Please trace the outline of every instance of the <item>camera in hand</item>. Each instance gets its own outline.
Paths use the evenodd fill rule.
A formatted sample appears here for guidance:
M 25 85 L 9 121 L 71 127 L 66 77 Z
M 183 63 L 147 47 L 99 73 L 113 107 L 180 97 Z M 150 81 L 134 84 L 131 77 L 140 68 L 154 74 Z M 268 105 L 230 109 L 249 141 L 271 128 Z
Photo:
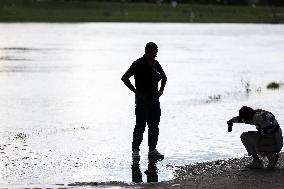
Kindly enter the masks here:
M 227 120 L 228 128 L 228 132 L 231 132 L 232 130 L 233 123 L 230 119 L 228 122 Z
M 232 130 L 232 125 L 228 125 L 228 132 L 231 132 Z

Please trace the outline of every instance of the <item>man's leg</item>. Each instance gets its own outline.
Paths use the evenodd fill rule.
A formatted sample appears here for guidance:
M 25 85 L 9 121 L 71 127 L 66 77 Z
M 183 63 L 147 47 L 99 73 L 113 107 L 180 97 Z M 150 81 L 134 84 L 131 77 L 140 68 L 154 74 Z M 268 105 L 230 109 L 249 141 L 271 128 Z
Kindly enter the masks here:
M 146 106 L 140 103 L 138 104 L 136 104 L 135 112 L 136 116 L 136 123 L 133 134 L 132 151 L 139 151 L 139 148 L 141 143 L 143 139 L 143 134 L 145 130 L 147 117 L 147 110 Z
M 279 158 L 279 153 L 281 150 L 283 146 L 283 140 L 282 131 L 279 127 L 279 130 L 274 134 L 275 144 L 275 150 L 276 148 L 275 152 L 273 152 L 267 155 L 268 161 L 269 161 L 268 166 L 268 168 L 274 168 L 277 163 L 277 162 Z
M 158 139 L 159 131 L 158 125 L 159 126 L 161 112 L 160 108 L 160 104 L 158 100 L 151 105 L 148 122 L 148 141 L 149 151 L 148 156 L 149 160 L 152 159 L 157 159 L 161 160 L 164 159 L 164 155 L 158 152 L 156 148 L 157 143 Z
M 242 133 L 241 137 L 240 135 L 241 140 L 247 151 L 249 156 L 253 156 L 257 155 L 257 149 L 259 138 L 260 137 L 258 133 L 256 132 L 258 131 L 249 131 L 251 132 L 246 132 Z
M 148 141 L 149 151 L 151 151 L 155 149 L 156 149 L 158 139 L 159 131 L 158 124 L 154 124 L 152 123 L 148 125 Z
M 160 105 L 159 101 L 155 102 L 151 105 L 151 106 L 149 114 L 149 119 L 147 120 L 148 126 L 148 142 L 149 150 L 150 152 L 156 149 L 159 133 L 159 125 L 161 113 Z
M 245 167 L 250 168 L 256 169 L 254 168 L 257 168 L 258 169 L 263 167 L 263 163 L 262 160 L 260 160 L 257 153 L 257 148 L 260 135 L 255 131 L 249 131 L 251 132 L 246 132 L 242 133 L 241 138 L 241 140 L 246 149 L 248 153 L 248 155 L 253 157 L 253 161 L 248 165 Z
M 145 123 L 136 123 L 133 134 L 132 150 L 133 151 L 138 150 L 138 152 L 140 148 L 139 148 L 141 143 L 142 143 L 143 138 L 143 134 L 145 130 L 146 125 L 146 121 Z
M 282 131 L 280 127 L 279 130 L 276 134 L 277 136 L 276 135 L 277 139 L 277 152 L 279 153 L 281 150 L 283 146 L 283 140 Z

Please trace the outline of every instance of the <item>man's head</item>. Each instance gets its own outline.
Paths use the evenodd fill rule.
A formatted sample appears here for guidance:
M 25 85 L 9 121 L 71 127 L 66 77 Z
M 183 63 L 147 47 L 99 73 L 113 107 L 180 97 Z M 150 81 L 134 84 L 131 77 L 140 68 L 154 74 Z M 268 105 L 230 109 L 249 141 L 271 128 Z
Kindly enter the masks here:
M 253 117 L 255 113 L 255 112 L 252 108 L 245 106 L 243 106 L 239 111 L 239 116 L 242 120 L 243 122 L 248 123 L 251 121 L 252 121 Z
M 145 51 L 145 55 L 149 58 L 154 60 L 157 55 L 158 50 L 158 46 L 153 42 L 149 42 L 146 44 Z

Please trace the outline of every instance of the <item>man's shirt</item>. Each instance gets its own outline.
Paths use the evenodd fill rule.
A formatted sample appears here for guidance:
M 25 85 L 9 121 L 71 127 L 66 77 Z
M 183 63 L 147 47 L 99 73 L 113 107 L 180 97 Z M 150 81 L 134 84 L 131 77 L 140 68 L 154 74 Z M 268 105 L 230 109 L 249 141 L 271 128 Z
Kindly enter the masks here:
M 142 57 L 133 62 L 129 69 L 129 70 L 134 76 L 136 89 L 146 96 L 148 98 L 158 98 L 158 82 L 162 79 L 166 79 L 166 76 L 161 66 L 157 60 L 154 60 L 153 64 L 151 66 L 148 62 L 145 56 Z
M 253 117 L 252 121 L 248 124 L 255 125 L 256 127 L 256 128 L 261 134 L 262 135 L 273 133 L 279 129 L 279 125 L 274 115 L 270 112 L 263 110 L 259 111 L 257 111 Z M 241 119 L 237 116 L 232 119 L 234 123 L 243 123 Z

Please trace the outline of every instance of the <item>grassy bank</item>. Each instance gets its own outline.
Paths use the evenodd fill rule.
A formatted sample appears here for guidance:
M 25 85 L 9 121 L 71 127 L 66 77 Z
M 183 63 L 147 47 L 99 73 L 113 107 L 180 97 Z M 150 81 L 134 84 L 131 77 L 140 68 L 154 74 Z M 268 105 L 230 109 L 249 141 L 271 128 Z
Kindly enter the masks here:
M 0 0 L 0 22 L 181 22 L 222 23 L 284 23 L 284 7 L 276 7 L 272 9 L 268 7 L 234 6 L 230 6 L 179 4 L 174 8 L 169 4 L 161 4 L 163 5 L 140 3 L 122 3 L 100 2 L 61 2 L 63 1 L 52 2 L 28 0 Z

